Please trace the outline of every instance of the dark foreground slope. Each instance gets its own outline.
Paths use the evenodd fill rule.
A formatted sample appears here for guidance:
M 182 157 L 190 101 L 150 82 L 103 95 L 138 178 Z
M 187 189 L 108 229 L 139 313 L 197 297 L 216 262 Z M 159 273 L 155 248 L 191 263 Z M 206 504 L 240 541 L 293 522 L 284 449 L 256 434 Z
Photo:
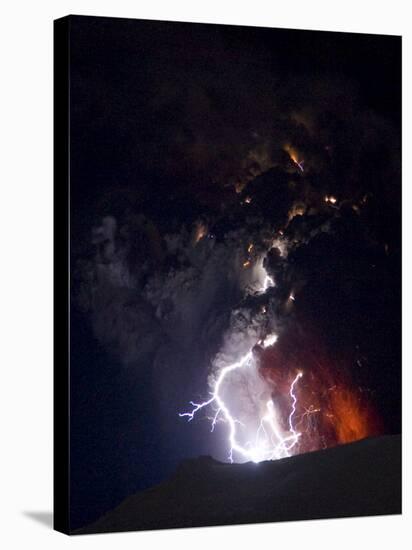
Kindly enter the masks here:
M 238 464 L 222 464 L 208 457 L 202 457 L 182 463 L 172 478 L 166 482 L 128 498 L 116 508 L 91 525 L 76 532 L 87 533 L 247 523 L 370 515 L 397 514 L 401 512 L 401 436 L 385 436 L 365 440 L 331 449 L 306 454 L 271 462 Z

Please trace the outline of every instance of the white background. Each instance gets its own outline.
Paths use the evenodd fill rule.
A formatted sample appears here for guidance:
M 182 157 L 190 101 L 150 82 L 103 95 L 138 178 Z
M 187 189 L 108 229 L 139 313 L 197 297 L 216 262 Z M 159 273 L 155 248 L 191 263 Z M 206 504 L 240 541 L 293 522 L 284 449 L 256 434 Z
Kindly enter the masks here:
M 403 516 L 232 527 L 89 536 L 69 538 L 32 519 L 30 513 L 50 513 L 52 509 L 52 154 L 52 19 L 69 14 L 78 14 L 241 24 L 282 27 L 396 34 L 404 35 L 404 99 L 411 95 L 410 80 L 410 32 L 407 25 L 409 1 L 393 0 L 389 2 L 349 0 L 334 1 L 298 0 L 281 2 L 212 0 L 204 2 L 171 0 L 142 2 L 129 0 L 69 1 L 10 1 L 2 4 L 0 20 L 0 110 L 0 171 L 0 369 L 0 545 L 6 549 L 39 547 L 43 549 L 78 548 L 148 547 L 155 548 L 223 549 L 258 548 L 290 549 L 357 548 L 405 548 L 407 535 L 411 536 L 409 490 L 405 491 Z M 408 187 L 409 141 L 406 128 L 411 110 L 404 100 L 404 160 L 403 164 L 404 248 L 404 376 L 405 435 L 409 429 L 411 408 L 405 401 L 411 389 L 408 372 L 411 357 L 407 331 L 410 296 L 407 282 L 411 279 L 409 246 L 412 226 L 406 210 L 412 196 Z M 409 489 L 411 476 L 407 471 L 403 477 Z M 404 464 L 409 459 L 407 447 L 404 451 Z

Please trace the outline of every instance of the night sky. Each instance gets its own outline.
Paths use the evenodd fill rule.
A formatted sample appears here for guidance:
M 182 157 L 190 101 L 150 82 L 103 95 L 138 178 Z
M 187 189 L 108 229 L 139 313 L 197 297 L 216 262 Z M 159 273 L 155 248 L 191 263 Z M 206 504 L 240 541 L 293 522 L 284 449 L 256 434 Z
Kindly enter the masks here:
M 336 423 L 331 427 L 319 418 L 312 448 L 346 442 L 348 424 L 364 436 L 401 432 L 401 198 L 400 155 L 401 115 L 401 39 L 397 37 L 83 17 L 70 18 L 71 165 L 71 522 L 74 529 L 94 520 L 129 495 L 167 478 L 181 459 L 206 453 L 225 459 L 224 427 L 212 435 L 205 417 L 189 425 L 177 415 L 191 401 L 208 395 L 211 374 L 219 365 L 225 346 L 269 327 L 279 335 L 278 344 L 260 357 L 262 375 L 279 387 L 296 366 L 307 370 L 306 385 L 319 407 L 332 406 Z M 266 271 L 278 284 L 263 297 L 249 290 L 253 266 L 264 256 Z M 287 249 L 286 256 L 267 243 L 279 239 Z

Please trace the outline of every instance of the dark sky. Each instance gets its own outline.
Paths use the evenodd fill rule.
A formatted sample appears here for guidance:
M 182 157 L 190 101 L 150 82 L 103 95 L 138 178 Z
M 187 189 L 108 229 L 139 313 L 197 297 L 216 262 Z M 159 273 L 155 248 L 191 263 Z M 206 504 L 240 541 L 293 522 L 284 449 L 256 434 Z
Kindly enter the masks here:
M 71 20 L 71 252 L 72 256 L 71 375 L 71 442 L 72 528 L 79 527 L 93 520 L 131 494 L 166 477 L 180 458 L 213 451 L 201 436 L 173 426 L 183 397 L 206 391 L 208 364 L 220 348 L 222 332 L 227 331 L 229 314 L 240 298 L 237 288 L 227 284 L 225 266 L 214 260 L 198 269 L 213 280 L 215 291 L 187 304 L 192 334 L 184 323 L 172 328 L 155 312 L 155 277 L 159 272 L 171 288 L 169 273 L 177 273 L 173 285 L 183 288 L 189 260 L 166 252 L 166 234 L 178 234 L 181 244 L 199 219 L 207 222 L 210 237 L 231 251 L 226 235 L 230 230 L 241 239 L 260 238 L 265 224 L 277 230 L 284 227 L 292 204 L 316 205 L 328 192 L 341 198 L 340 212 L 299 215 L 287 227 L 287 236 L 297 244 L 283 273 L 285 284 L 304 289 L 295 313 L 285 319 L 285 335 L 291 327 L 306 326 L 323 341 L 325 353 L 337 360 L 364 364 L 362 372 L 353 374 L 357 384 L 370 392 L 386 433 L 400 432 L 400 250 L 400 179 L 401 39 L 397 37 L 160 22 L 73 16 Z M 304 180 L 286 163 L 284 149 L 288 142 L 306 159 Z M 253 196 L 253 209 L 246 214 L 238 202 L 249 194 Z M 330 222 L 328 233 L 316 233 L 325 220 Z M 366 197 L 361 215 L 352 209 Z M 173 308 L 173 300 L 162 299 L 162 308 Z M 233 186 L 240 182 L 247 187 L 238 195 Z

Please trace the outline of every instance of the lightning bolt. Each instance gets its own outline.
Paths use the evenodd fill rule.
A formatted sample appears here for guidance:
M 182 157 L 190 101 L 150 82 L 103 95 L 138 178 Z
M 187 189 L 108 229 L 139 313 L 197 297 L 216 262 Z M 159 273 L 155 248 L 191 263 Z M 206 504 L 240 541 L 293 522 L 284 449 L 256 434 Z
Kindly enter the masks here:
M 271 287 L 275 286 L 275 283 L 273 279 L 268 275 L 266 275 L 264 281 L 263 280 L 263 285 L 260 291 L 260 292 L 265 293 L 269 287 Z
M 304 162 L 303 160 L 301 161 L 295 162 L 295 163 L 299 168 L 302 171 L 300 172 L 304 172 Z
M 297 432 L 294 425 L 294 417 L 296 410 L 297 399 L 295 391 L 296 386 L 303 373 L 298 373 L 290 385 L 289 394 L 291 401 L 291 409 L 288 419 L 289 431 L 286 435 L 282 433 L 276 413 L 275 405 L 272 399 L 266 402 L 265 414 L 260 418 L 253 443 L 249 439 L 243 446 L 239 441 L 237 425 L 244 426 L 241 421 L 233 416 L 222 396 L 222 387 L 227 381 L 230 374 L 239 369 L 250 369 L 254 368 L 253 347 L 237 361 L 221 369 L 215 383 L 210 398 L 200 403 L 191 401 L 192 411 L 179 413 L 180 417 L 186 418 L 190 423 L 199 411 L 213 405 L 215 406 L 215 413 L 211 420 L 211 431 L 213 432 L 219 417 L 228 425 L 228 432 L 229 460 L 233 463 L 233 457 L 234 453 L 245 459 L 255 462 L 277 459 L 289 456 L 292 450 L 298 443 L 301 433 Z M 274 345 L 277 339 L 277 334 L 268 334 L 264 340 L 256 343 L 265 348 Z M 271 286 L 275 285 L 273 278 L 266 274 L 260 291 L 264 293 Z
M 254 445 L 249 441 L 243 446 L 238 440 L 237 424 L 243 424 L 231 414 L 229 407 L 221 397 L 221 389 L 229 374 L 237 369 L 250 368 L 253 364 L 253 357 L 252 350 L 249 350 L 240 360 L 223 368 L 220 372 L 215 383 L 211 398 L 200 403 L 190 402 L 193 408 L 190 412 L 179 413 L 179 417 L 186 417 L 190 423 L 200 410 L 213 404 L 216 404 L 216 411 L 211 423 L 211 429 L 213 433 L 219 414 L 223 415 L 224 420 L 229 426 L 228 440 L 229 446 L 229 460 L 233 463 L 233 452 L 238 453 L 241 457 L 254 462 L 277 459 L 290 456 L 290 452 L 297 443 L 301 434 L 294 427 L 293 418 L 296 411 L 297 398 L 295 392 L 295 387 L 298 381 L 302 376 L 302 372 L 298 373 L 291 384 L 289 392 L 292 402 L 291 411 L 288 418 L 290 433 L 285 436 L 281 433 L 276 416 L 273 400 L 266 401 L 266 413 L 261 419 L 257 430 Z

